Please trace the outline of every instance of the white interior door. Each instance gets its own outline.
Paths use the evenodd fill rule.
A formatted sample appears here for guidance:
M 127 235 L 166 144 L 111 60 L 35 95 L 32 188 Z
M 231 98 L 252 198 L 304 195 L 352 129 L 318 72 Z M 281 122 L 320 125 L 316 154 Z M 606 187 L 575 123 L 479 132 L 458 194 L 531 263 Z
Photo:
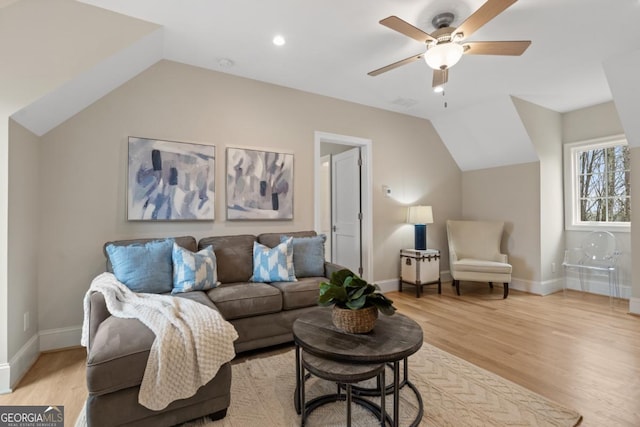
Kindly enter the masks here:
M 332 235 L 331 212 L 331 155 L 321 156 L 320 185 L 320 198 L 321 202 L 320 215 L 320 234 L 324 234 L 327 238 L 325 245 L 325 260 L 331 262 L 332 258 Z
M 331 194 L 332 218 L 333 222 L 332 233 L 332 261 L 349 269 L 362 276 L 361 235 L 361 206 L 360 183 L 360 148 L 354 148 L 339 154 L 333 155 L 331 159 Z

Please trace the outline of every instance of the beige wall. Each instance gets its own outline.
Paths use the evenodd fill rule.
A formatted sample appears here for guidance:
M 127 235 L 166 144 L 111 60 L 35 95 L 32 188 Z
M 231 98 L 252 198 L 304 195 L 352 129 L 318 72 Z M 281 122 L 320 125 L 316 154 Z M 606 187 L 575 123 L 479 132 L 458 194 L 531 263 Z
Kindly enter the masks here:
M 38 332 L 37 269 L 39 206 L 38 202 L 39 148 L 39 138 L 12 120 L 9 127 L 9 154 L 11 161 L 9 165 L 9 222 L 8 239 L 10 250 L 8 254 L 8 302 L 8 322 L 10 330 L 8 337 L 8 352 L 11 358 L 31 338 Z M 30 320 L 28 329 L 24 330 L 23 314 L 28 312 Z
M 398 278 L 399 248 L 413 245 L 413 229 L 405 223 L 405 204 L 417 202 L 433 204 L 437 223 L 430 227 L 429 245 L 445 248 L 444 220 L 448 217 L 460 217 L 460 171 L 428 121 L 303 92 L 166 61 L 162 61 L 42 137 L 40 151 L 40 183 L 41 223 L 39 263 L 39 322 L 42 329 L 76 326 L 82 323 L 81 301 L 92 277 L 104 270 L 101 246 L 107 240 L 138 236 L 215 235 L 313 229 L 313 147 L 315 130 L 365 138 L 373 140 L 373 170 L 374 280 Z M 127 139 L 129 135 L 172 140 L 216 144 L 216 220 L 212 222 L 150 223 L 125 221 L 126 189 Z M 293 152 L 295 156 L 294 221 L 225 222 L 224 200 L 225 150 L 228 146 L 255 147 Z M 393 186 L 396 198 L 384 198 L 382 184 Z
M 505 233 L 503 237 L 502 250 L 509 255 L 509 261 L 513 267 L 513 280 L 527 284 L 532 281 L 540 281 L 540 261 L 541 257 L 540 240 L 540 171 L 539 162 L 464 172 L 462 190 L 462 214 L 464 219 L 500 220 L 505 222 Z
M 556 282 L 562 279 L 562 263 L 564 251 L 563 169 L 562 132 L 562 117 L 559 113 L 513 97 L 515 105 L 537 153 L 540 163 L 540 248 L 540 278 L 543 291 L 551 291 L 562 286 Z

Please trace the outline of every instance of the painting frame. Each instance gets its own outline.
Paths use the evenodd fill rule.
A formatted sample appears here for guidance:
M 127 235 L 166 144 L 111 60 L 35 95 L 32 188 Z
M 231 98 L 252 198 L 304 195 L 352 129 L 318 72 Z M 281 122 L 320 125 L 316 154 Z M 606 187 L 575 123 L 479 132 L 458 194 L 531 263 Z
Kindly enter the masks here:
M 226 220 L 231 221 L 258 220 L 294 220 L 294 154 L 290 152 L 275 151 L 238 147 L 226 147 Z
M 208 144 L 128 136 L 127 199 L 127 221 L 213 221 L 215 217 L 215 145 Z

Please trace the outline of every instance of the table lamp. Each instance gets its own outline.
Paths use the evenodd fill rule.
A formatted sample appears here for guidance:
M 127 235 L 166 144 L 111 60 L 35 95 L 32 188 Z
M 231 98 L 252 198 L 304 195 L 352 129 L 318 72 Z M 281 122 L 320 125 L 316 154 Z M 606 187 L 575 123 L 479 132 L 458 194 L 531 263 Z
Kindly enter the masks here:
M 415 250 L 427 250 L 427 224 L 433 223 L 433 215 L 431 206 L 426 206 L 418 205 L 416 206 L 409 206 L 408 213 L 407 222 L 415 225 Z

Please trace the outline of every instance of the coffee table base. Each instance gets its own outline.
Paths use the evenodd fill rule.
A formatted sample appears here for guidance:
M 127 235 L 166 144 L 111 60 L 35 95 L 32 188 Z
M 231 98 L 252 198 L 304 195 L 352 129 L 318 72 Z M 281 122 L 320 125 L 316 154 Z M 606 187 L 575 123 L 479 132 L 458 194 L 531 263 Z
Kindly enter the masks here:
M 307 402 L 305 410 L 307 416 L 313 411 L 319 407 L 328 404 L 340 401 L 347 401 L 347 395 L 340 393 L 330 394 L 317 397 Z M 379 420 L 381 416 L 381 407 L 378 405 L 368 400 L 358 396 L 352 396 L 351 403 L 355 403 L 367 410 Z M 393 420 L 389 414 L 385 414 L 385 427 L 387 423 L 392 426 Z M 304 423 L 300 424 L 304 426 Z
M 389 394 L 393 394 L 393 418 L 386 410 L 385 419 L 388 424 L 395 427 L 399 427 L 399 420 L 400 410 L 399 405 L 400 401 L 399 394 L 400 389 L 406 386 L 410 388 L 416 396 L 418 407 L 418 414 L 409 427 L 415 427 L 420 425 L 424 412 L 424 404 L 420 393 L 416 386 L 408 380 L 408 358 L 403 358 L 403 378 L 400 382 L 400 372 L 399 361 L 387 364 L 393 369 L 393 383 L 385 387 L 385 395 Z M 352 401 L 365 408 L 375 415 L 380 419 L 381 407 L 378 405 L 360 396 L 381 396 L 380 390 L 376 388 L 365 388 L 356 386 L 352 386 Z M 296 386 L 294 394 L 294 404 L 297 414 L 301 414 L 301 382 L 308 379 L 311 375 L 302 376 L 300 347 L 296 344 Z M 336 393 L 317 397 L 307 402 L 305 410 L 308 416 L 310 412 L 323 405 L 341 400 L 345 400 L 346 396 L 340 393 Z
M 420 425 L 424 412 L 424 404 L 420 393 L 416 386 L 408 380 L 408 361 L 405 357 L 403 365 L 403 376 L 402 380 L 398 382 L 398 388 L 401 389 L 406 386 L 410 388 L 416 396 L 418 407 L 418 413 L 415 419 L 410 425 L 410 427 L 415 427 Z M 380 392 L 379 388 L 368 388 L 356 386 L 352 386 L 352 392 L 354 396 L 380 396 Z M 393 394 L 395 387 L 395 379 L 394 382 L 385 387 L 385 394 Z M 394 370 L 394 380 L 395 378 L 395 374 L 394 363 L 389 363 L 386 365 Z M 391 425 L 398 425 L 391 422 L 390 420 Z

